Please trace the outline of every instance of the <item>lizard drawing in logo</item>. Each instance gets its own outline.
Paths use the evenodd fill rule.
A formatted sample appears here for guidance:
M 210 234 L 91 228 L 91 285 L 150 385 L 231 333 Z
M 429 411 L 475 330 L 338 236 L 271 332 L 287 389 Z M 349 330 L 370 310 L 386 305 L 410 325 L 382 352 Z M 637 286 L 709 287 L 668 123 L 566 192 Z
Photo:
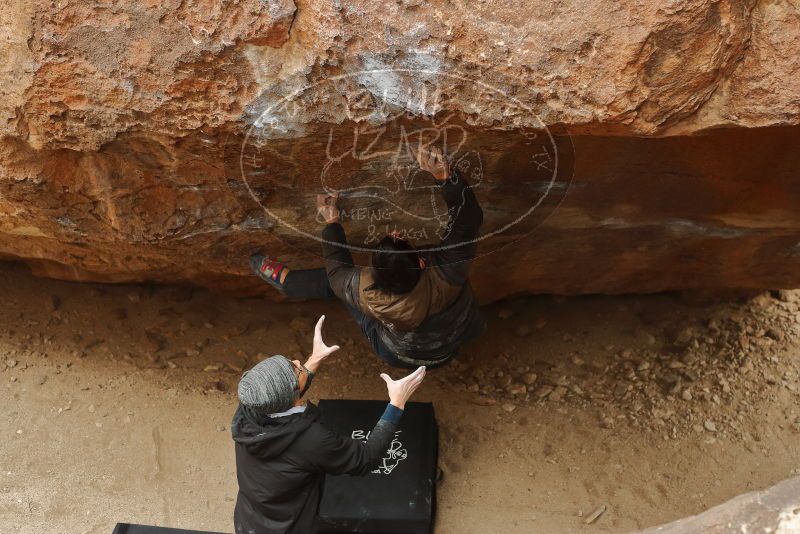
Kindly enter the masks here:
M 407 450 L 403 447 L 401 442 L 398 438 L 401 431 L 397 431 L 384 457 L 376 470 L 373 470 L 372 473 L 382 474 L 386 475 L 390 474 L 399 463 L 401 461 L 407 458 Z
M 466 150 L 467 133 L 462 127 L 444 124 L 433 128 L 407 129 L 405 125 L 392 129 L 394 125 L 375 127 L 368 125 L 360 125 L 354 128 L 352 142 L 343 144 L 338 154 L 330 147 L 334 140 L 333 129 L 329 134 L 326 158 L 320 177 L 320 184 L 326 194 L 372 206 L 373 210 L 382 204 L 382 211 L 390 214 L 391 223 L 426 228 L 425 238 L 428 231 L 443 239 L 449 231 L 447 224 L 461 206 L 448 209 L 442 205 L 439 193 L 440 186 L 432 181 L 419 167 L 416 156 L 417 147 L 423 144 L 448 143 L 446 156 L 451 166 L 468 178 L 472 189 L 479 188 L 483 180 L 483 163 L 477 150 Z M 368 238 L 365 244 L 372 244 Z
M 399 438 L 402 431 L 396 431 L 393 439 L 388 448 L 377 469 L 370 472 L 377 474 L 389 475 L 397 466 L 399 462 L 407 458 L 408 454 Z M 351 435 L 353 439 L 368 440 L 370 432 L 362 430 L 354 430 Z

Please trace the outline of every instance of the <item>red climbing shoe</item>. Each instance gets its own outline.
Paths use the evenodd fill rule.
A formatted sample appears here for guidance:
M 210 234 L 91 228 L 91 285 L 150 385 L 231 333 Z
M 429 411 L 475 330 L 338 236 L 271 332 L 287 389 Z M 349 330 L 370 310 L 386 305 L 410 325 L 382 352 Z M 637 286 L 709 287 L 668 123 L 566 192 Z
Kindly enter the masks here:
M 250 266 L 257 276 L 277 289 L 283 292 L 283 285 L 280 280 L 281 274 L 286 267 L 285 265 L 279 262 L 272 260 L 265 256 L 259 255 L 254 255 L 250 257 Z

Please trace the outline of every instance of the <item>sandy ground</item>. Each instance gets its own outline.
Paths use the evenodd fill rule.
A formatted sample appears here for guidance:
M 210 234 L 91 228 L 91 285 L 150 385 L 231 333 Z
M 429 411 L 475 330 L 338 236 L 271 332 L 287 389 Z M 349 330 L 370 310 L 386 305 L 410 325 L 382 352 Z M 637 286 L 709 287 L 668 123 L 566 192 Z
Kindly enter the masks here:
M 675 295 L 571 298 L 527 297 L 485 308 L 490 330 L 483 339 L 465 348 L 458 364 L 431 373 L 415 399 L 434 402 L 441 429 L 440 455 L 444 476 L 439 488 L 438 533 L 620 532 L 647 527 L 701 511 L 741 493 L 775 484 L 800 470 L 800 374 L 798 293 L 782 292 L 745 301 L 697 303 Z M 380 365 L 362 341 L 355 326 L 336 302 L 276 305 L 257 299 L 229 299 L 183 288 L 63 283 L 32 278 L 23 267 L 0 263 L 0 531 L 4 533 L 110 533 L 117 520 L 231 532 L 236 483 L 229 422 L 235 407 L 235 386 L 242 369 L 273 353 L 299 357 L 310 348 L 312 323 L 320 313 L 327 313 L 327 339 L 344 346 L 314 382 L 310 399 L 331 398 L 385 399 Z M 583 521 L 600 504 L 608 510 L 590 526 Z

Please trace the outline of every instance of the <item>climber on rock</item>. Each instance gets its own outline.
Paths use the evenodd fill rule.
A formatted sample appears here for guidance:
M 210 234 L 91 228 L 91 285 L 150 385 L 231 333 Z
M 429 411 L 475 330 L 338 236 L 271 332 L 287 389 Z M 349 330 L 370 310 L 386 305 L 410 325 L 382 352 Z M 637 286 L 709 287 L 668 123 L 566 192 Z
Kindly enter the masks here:
M 326 345 L 322 338 L 323 315 L 316 324 L 312 353 L 304 364 L 297 360 L 291 361 L 279 355 L 266 358 L 242 375 L 238 388 L 239 405 L 231 424 L 239 489 L 234 512 L 235 533 L 239 534 L 308 533 L 317 531 L 318 513 L 325 474 L 362 476 L 377 468 L 394 437 L 406 403 L 425 378 L 425 368 L 421 367 L 401 380 L 393 380 L 386 374 L 379 375 L 387 384 L 389 403 L 366 440 L 341 437 L 320 423 L 320 411 L 315 405 L 302 400 L 322 362 L 340 347 Z
M 369 267 L 354 266 L 344 229 L 340 222 L 336 196 L 318 195 L 317 208 L 325 223 L 322 234 L 325 269 L 290 270 L 283 264 L 260 255 L 251 256 L 251 266 L 258 276 L 294 300 L 337 297 L 342 300 L 354 317 L 377 355 L 392 366 L 407 368 L 441 366 L 448 362 L 464 342 L 482 333 L 485 325 L 468 282 L 469 267 L 475 255 L 483 213 L 470 186 L 458 171 L 451 168 L 440 149 L 421 146 L 416 156 L 420 167 L 431 174 L 438 183 L 449 212 L 448 231 L 439 246 L 421 254 L 407 241 L 395 235 L 386 235 L 372 252 Z

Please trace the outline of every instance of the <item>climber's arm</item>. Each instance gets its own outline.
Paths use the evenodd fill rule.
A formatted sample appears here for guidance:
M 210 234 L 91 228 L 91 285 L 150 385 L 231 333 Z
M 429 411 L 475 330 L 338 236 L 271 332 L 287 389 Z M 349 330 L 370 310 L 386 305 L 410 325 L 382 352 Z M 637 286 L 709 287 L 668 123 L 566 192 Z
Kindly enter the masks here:
M 439 248 L 429 256 L 429 266 L 438 268 L 448 282 L 454 285 L 462 285 L 466 283 L 470 264 L 475 257 L 480 227 L 483 221 L 483 212 L 471 187 L 464 176 L 456 169 L 451 169 L 446 158 L 439 149 L 434 147 L 430 149 L 420 149 L 418 160 L 422 169 L 431 172 L 436 180 L 441 184 L 440 188 L 448 210 L 448 222 Z
M 329 283 L 335 295 L 349 305 L 357 308 L 357 295 L 360 270 L 354 264 L 351 252 L 347 247 L 347 240 L 345 231 L 339 221 L 339 212 L 337 204 L 338 196 L 318 195 L 317 200 L 317 211 L 326 223 L 321 235 L 323 243 L 323 255 Z

